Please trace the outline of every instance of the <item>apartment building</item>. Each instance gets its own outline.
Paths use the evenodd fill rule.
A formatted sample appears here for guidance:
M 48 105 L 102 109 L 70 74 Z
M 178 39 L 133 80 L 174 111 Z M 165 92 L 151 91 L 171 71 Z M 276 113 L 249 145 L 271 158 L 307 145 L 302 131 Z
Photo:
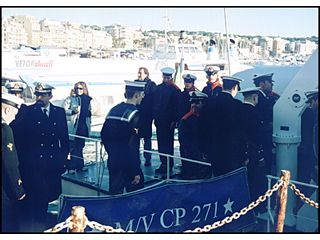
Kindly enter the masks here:
M 21 44 L 27 44 L 28 42 L 28 37 L 26 32 L 22 24 L 17 22 L 13 17 L 9 17 L 7 18 L 2 18 L 2 31 L 1 35 L 2 43 L 3 46 L 18 47 L 20 43 Z

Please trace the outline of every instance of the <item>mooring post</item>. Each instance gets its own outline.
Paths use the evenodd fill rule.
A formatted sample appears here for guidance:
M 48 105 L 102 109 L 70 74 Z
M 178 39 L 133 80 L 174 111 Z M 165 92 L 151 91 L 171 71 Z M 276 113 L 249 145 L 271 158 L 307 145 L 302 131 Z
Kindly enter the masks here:
M 286 170 L 281 170 L 281 177 L 284 181 L 284 184 L 279 188 L 277 198 L 277 215 L 276 228 L 276 232 L 283 232 L 285 216 L 286 212 L 287 199 L 288 191 L 288 187 L 290 179 L 290 172 Z
M 71 217 L 72 217 L 71 222 L 72 223 L 70 228 L 70 232 L 84 232 L 85 226 L 86 228 L 85 217 L 85 208 L 81 206 L 74 206 L 73 208 L 72 206 Z

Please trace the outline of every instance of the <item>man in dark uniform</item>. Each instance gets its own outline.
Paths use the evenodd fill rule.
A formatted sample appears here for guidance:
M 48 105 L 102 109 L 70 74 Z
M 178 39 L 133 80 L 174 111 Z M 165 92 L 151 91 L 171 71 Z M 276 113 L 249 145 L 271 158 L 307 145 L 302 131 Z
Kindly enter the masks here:
M 65 172 L 65 168 L 69 149 L 69 142 L 65 110 L 50 103 L 53 87 L 43 83 L 35 82 L 35 87 L 36 103 L 28 106 L 22 105 L 12 125 L 17 145 L 17 149 L 20 162 L 20 170 L 27 196 L 25 210 L 26 224 L 32 224 L 24 231 L 42 231 L 50 226 L 46 226 L 46 220 L 48 203 L 58 198 L 61 193 L 61 174 Z
M 217 96 L 222 90 L 222 84 L 220 81 L 220 80 L 219 74 L 220 68 L 216 66 L 209 66 L 204 69 L 205 73 L 206 71 L 207 85 L 203 88 L 202 92 L 208 95 L 208 97 L 215 96 Z
M 2 101 L 2 110 L 1 114 L 2 122 L 2 159 L 1 157 L 2 165 L 2 206 L 1 210 L 2 214 L 1 228 L 1 232 L 19 232 L 19 219 L 18 202 L 25 198 L 25 194 L 20 174 L 19 167 L 19 163 L 12 131 L 11 127 L 9 125 L 14 119 L 18 111 L 18 109 L 23 102 L 22 99 L 7 93 L 2 93 L 1 99 Z
M 150 151 L 151 149 L 152 126 L 153 118 L 152 110 L 153 104 L 154 94 L 156 86 L 156 85 L 149 77 L 149 73 L 148 69 L 144 67 L 140 67 L 138 73 L 138 79 L 134 81 L 141 81 L 146 83 L 145 89 L 144 92 L 145 95 L 141 102 L 137 107 L 139 111 L 140 119 L 140 126 L 139 130 L 140 138 L 143 138 L 144 145 L 144 149 Z M 146 166 L 151 166 L 151 153 L 148 153 L 144 152 L 145 163 L 143 164 Z
M 272 172 L 275 167 L 275 158 L 273 152 L 273 148 L 274 148 L 272 140 L 273 126 L 273 107 L 276 102 L 280 96 L 276 93 L 272 91 L 274 81 L 272 79 L 274 73 L 264 74 L 265 75 L 254 76 L 253 80 L 256 87 L 260 87 L 263 92 L 264 92 L 265 96 L 259 95 L 259 102 L 256 107 L 262 122 L 263 136 L 264 142 L 263 140 L 263 145 L 265 156 L 266 166 L 268 174 L 272 174 Z
M 197 79 L 196 76 L 195 76 L 191 74 L 185 74 L 182 76 L 184 80 L 184 85 L 185 85 L 184 89 L 181 93 L 179 99 L 179 119 L 181 119 L 186 113 L 190 111 L 191 104 L 189 100 L 190 98 L 189 93 L 197 90 L 194 85 L 195 80 Z
M 261 89 L 257 87 L 252 87 L 239 91 L 244 95 L 243 107 L 244 125 L 240 127 L 244 129 L 246 148 L 246 155 L 247 159 L 246 164 L 248 171 L 248 182 L 252 201 L 255 201 L 260 195 L 264 194 L 264 192 L 267 187 L 266 174 L 264 158 L 264 154 L 262 144 L 262 124 L 259 116 L 255 107 L 258 103 L 259 95 L 264 95 Z M 257 210 L 264 210 L 260 205 Z
M 178 134 L 180 145 L 180 153 L 181 157 L 182 157 L 199 161 L 206 161 L 205 156 L 202 150 L 203 139 L 200 134 L 199 127 L 199 118 L 203 105 L 204 100 L 209 96 L 199 91 L 194 91 L 189 93 L 191 106 L 189 112 L 184 115 L 179 123 Z M 182 179 L 199 179 L 207 177 L 211 176 L 205 173 L 207 167 L 199 164 L 186 161 L 182 161 L 181 174 Z
M 153 110 L 155 122 L 157 136 L 158 146 L 158 151 L 161 153 L 173 155 L 174 147 L 174 130 L 179 120 L 178 109 L 178 105 L 179 97 L 181 92 L 179 88 L 174 84 L 172 76 L 175 70 L 169 67 L 164 67 L 166 68 L 161 69 L 163 76 L 163 82 L 156 87 L 154 101 L 154 106 Z M 163 156 L 160 156 L 161 163 L 160 167 L 155 171 L 158 173 L 165 173 L 167 170 L 167 158 Z M 169 159 L 169 169 L 172 170 L 173 166 L 173 159 L 171 156 Z
M 240 83 L 242 79 L 226 76 L 222 77 L 224 90 L 217 96 L 213 98 L 208 98 L 206 102 L 206 111 L 202 112 L 203 119 L 200 123 L 204 125 L 205 132 L 202 132 L 207 143 L 205 147 L 208 157 L 208 158 L 212 165 L 214 176 L 219 176 L 243 166 L 246 159 L 245 152 L 245 146 L 243 129 L 242 108 L 242 102 L 234 98 L 240 88 Z
M 111 109 L 107 116 L 101 131 L 101 138 L 108 155 L 109 183 L 109 194 L 119 194 L 123 193 L 124 189 L 128 192 L 143 188 L 144 184 L 144 177 L 140 167 L 139 146 L 139 134 L 138 130 L 139 124 L 139 114 L 136 105 L 140 104 L 144 96 L 144 90 L 145 82 L 125 81 L 126 85 L 125 96 L 127 100 L 117 105 Z
M 318 185 L 318 152 L 315 150 L 318 146 L 315 141 L 317 141 L 316 134 L 319 134 L 316 130 L 318 126 L 318 108 L 319 110 L 318 101 L 318 89 L 306 92 L 307 102 L 308 105 L 301 117 L 301 142 L 298 148 L 298 173 L 297 180 L 304 183 L 310 183 L 312 179 Z M 313 193 L 314 189 L 302 186 L 299 186 L 302 192 L 308 197 Z M 297 206 L 293 209 L 296 213 L 304 203 L 301 201 L 297 201 Z

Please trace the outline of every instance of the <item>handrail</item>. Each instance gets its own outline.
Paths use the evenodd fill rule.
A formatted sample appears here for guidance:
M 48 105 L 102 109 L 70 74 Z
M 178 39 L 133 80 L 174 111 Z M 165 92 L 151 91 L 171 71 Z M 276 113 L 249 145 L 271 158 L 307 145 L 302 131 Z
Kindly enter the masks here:
M 70 134 L 70 133 L 67 135 L 78 138 L 92 141 L 101 142 L 101 139 L 86 137 L 74 134 Z
M 186 161 L 200 164 L 208 166 L 211 166 L 211 164 L 209 163 L 195 160 L 186 158 L 179 156 L 177 156 L 169 154 L 161 153 L 157 151 L 143 150 L 145 149 L 141 150 L 142 151 L 144 152 L 156 154 L 160 156 L 171 157 Z
M 174 179 L 170 179 L 169 158 L 174 158 L 182 160 L 180 161 L 185 161 L 194 163 L 207 166 L 211 166 L 211 163 L 186 158 L 169 154 L 163 153 L 156 151 L 147 150 L 143 149 L 139 149 L 140 153 L 145 153 L 143 152 L 159 155 L 157 156 L 162 156 L 166 157 L 168 162 L 167 167 L 167 171 L 166 173 L 167 177 L 166 181 L 172 180 Z M 95 142 L 96 160 L 97 163 L 98 161 L 98 155 L 97 151 L 98 147 L 98 143 L 100 143 L 102 148 L 103 144 L 101 140 L 102 139 L 81 136 L 74 134 L 69 134 L 69 136 L 83 139 L 87 141 L 91 141 Z M 101 172 L 101 164 L 97 169 L 97 178 L 95 182 L 98 188 L 97 192 L 99 196 L 101 190 L 102 176 L 104 172 L 103 169 Z M 189 182 L 186 180 L 176 180 L 174 181 Z M 101 154 L 100 159 L 101 157 L 100 162 L 102 162 L 103 158 Z
M 314 188 L 318 188 L 318 185 L 315 185 L 306 183 L 293 180 L 290 180 L 290 183 L 292 183 L 308 187 Z M 278 178 L 274 176 L 270 175 L 266 175 L 266 177 L 272 179 L 277 180 Z

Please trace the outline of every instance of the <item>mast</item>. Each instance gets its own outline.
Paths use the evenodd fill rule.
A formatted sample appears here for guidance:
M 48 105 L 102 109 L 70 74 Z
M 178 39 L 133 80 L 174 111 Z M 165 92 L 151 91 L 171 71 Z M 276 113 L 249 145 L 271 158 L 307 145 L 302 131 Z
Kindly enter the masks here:
M 227 17 L 226 10 L 224 7 L 224 12 L 225 28 L 226 34 L 227 50 L 227 54 L 228 66 L 229 76 L 231 76 L 231 68 L 230 63 L 229 48 L 229 39 L 227 25 Z
M 168 11 L 166 7 L 165 12 L 165 31 L 164 29 L 165 37 L 165 58 L 167 58 L 168 46 L 167 48 L 168 44 L 167 36 L 168 20 Z

